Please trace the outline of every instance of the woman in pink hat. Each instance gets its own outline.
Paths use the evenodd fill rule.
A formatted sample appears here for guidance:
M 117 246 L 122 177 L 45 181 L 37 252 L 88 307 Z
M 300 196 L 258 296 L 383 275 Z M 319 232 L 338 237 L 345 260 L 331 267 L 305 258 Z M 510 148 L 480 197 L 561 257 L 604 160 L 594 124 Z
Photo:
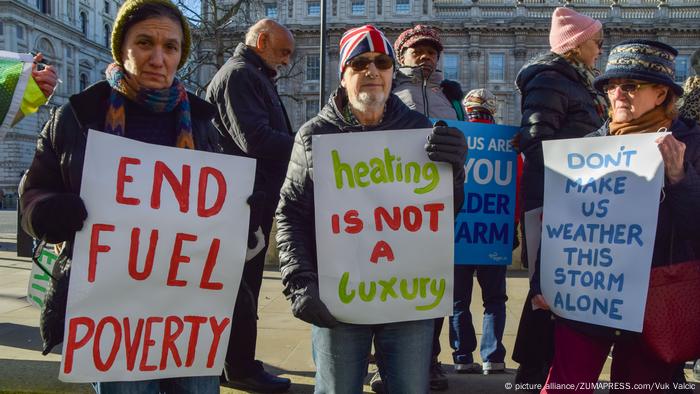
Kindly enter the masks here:
M 516 79 L 516 84 L 522 95 L 522 117 L 519 135 L 519 150 L 526 156 L 522 178 L 522 213 L 542 207 L 544 182 L 543 158 L 541 142 L 545 140 L 581 137 L 598 129 L 607 117 L 607 107 L 605 99 L 593 86 L 592 82 L 596 75 L 594 65 L 601 52 L 603 37 L 601 22 L 567 8 L 556 8 L 553 14 L 549 39 L 551 51 L 537 56 L 522 68 Z M 543 300 L 539 285 L 538 261 L 532 261 L 531 289 L 523 309 L 512 359 L 520 364 L 516 378 L 516 383 L 544 384 L 553 355 L 553 325 Z

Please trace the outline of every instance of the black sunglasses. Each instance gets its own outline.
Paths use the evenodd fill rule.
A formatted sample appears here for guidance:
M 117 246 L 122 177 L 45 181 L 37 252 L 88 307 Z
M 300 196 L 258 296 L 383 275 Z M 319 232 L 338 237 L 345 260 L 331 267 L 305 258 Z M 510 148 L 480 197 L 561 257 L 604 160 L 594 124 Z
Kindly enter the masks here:
M 381 54 L 372 59 L 365 57 L 361 57 L 359 56 L 352 59 L 347 62 L 346 65 L 351 67 L 356 72 L 362 71 L 368 68 L 371 63 L 374 63 L 378 70 L 387 70 L 394 66 L 393 58 L 387 55 Z

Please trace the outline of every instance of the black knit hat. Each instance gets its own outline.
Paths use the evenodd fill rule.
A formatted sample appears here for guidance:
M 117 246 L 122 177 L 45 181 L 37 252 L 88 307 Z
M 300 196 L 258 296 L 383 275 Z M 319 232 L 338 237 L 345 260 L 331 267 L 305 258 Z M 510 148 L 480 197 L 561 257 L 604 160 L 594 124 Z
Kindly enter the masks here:
M 593 84 L 596 89 L 603 92 L 603 87 L 610 79 L 630 79 L 661 84 L 670 87 L 678 97 L 683 94 L 683 88 L 674 82 L 675 74 L 675 58 L 678 53 L 676 49 L 664 43 L 648 40 L 636 39 L 624 41 L 616 45 L 611 49 L 606 67 L 605 72 L 594 80 Z

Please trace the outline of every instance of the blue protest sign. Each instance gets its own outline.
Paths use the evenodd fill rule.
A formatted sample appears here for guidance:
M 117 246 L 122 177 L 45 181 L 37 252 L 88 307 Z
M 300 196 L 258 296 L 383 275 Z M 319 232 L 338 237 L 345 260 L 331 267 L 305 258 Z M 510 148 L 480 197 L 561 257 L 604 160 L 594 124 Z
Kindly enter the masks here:
M 509 142 L 517 132 L 517 127 L 447 120 L 448 125 L 460 129 L 466 136 L 469 148 L 465 169 L 466 177 L 464 185 L 465 201 L 455 221 L 455 264 L 468 265 L 509 265 L 512 261 L 512 246 L 514 234 L 514 225 L 517 161 L 517 155 Z

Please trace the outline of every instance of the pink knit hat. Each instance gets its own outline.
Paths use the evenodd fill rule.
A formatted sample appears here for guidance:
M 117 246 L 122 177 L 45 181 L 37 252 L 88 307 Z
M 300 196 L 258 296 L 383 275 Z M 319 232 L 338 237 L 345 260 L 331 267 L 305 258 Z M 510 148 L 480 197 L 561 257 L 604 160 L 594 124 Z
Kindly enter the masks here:
M 592 38 L 596 33 L 602 29 L 602 23 L 599 21 L 568 8 L 559 7 L 553 12 L 549 39 L 551 51 L 558 54 L 563 54 L 585 42 Z

